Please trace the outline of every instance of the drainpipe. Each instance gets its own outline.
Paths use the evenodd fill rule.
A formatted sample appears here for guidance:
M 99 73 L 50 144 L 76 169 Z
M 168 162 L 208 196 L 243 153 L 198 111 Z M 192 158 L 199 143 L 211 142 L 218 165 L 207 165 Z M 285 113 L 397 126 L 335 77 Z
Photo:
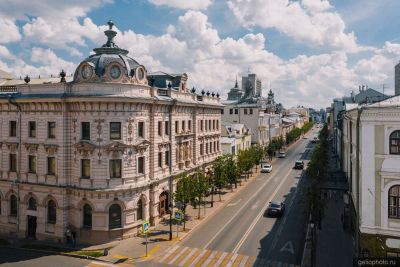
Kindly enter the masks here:
M 21 145 L 22 121 L 22 109 L 19 103 L 17 103 L 14 97 L 15 96 L 9 96 L 8 100 L 10 104 L 14 106 L 18 109 L 19 121 L 18 126 L 19 130 L 18 139 L 18 155 L 17 174 L 17 178 L 15 182 L 15 183 L 17 187 L 17 237 L 19 236 L 20 222 L 20 206 L 19 208 L 20 202 L 20 190 L 19 183 L 20 185 L 21 165 Z
M 357 199 L 356 226 L 356 255 L 359 255 L 359 248 L 360 244 L 359 239 L 360 238 L 359 233 L 360 208 L 360 157 L 359 153 L 360 149 L 360 118 L 364 109 L 363 107 L 362 107 L 357 110 L 357 120 L 356 127 L 357 125 L 356 132 L 357 136 L 356 137 L 356 181 L 357 195 Z

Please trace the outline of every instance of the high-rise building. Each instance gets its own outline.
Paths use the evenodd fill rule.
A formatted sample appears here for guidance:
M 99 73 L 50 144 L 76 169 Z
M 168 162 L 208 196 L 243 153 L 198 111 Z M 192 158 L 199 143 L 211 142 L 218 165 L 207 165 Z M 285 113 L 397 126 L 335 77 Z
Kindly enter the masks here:
M 395 67 L 395 95 L 400 95 L 400 61 Z
M 262 86 L 261 80 L 257 78 L 257 76 L 258 75 L 249 73 L 248 76 L 243 76 L 242 79 L 242 90 L 244 90 L 244 98 L 255 97 L 261 96 Z

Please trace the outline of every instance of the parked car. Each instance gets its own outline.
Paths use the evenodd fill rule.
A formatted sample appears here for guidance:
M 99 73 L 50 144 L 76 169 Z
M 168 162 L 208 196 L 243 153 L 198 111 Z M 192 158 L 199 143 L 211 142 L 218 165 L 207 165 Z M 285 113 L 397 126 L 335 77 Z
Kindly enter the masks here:
M 272 165 L 270 164 L 263 164 L 261 170 L 262 173 L 270 173 L 272 170 Z
M 281 150 L 278 154 L 278 158 L 285 158 L 286 156 L 286 152 L 282 151 Z
M 297 169 L 304 169 L 304 162 L 300 160 L 297 160 L 295 163 L 295 164 L 294 168 Z
M 277 201 L 273 201 L 269 203 L 268 207 L 266 212 L 268 216 L 274 216 L 279 217 L 283 215 L 285 208 L 285 204 L 282 202 Z

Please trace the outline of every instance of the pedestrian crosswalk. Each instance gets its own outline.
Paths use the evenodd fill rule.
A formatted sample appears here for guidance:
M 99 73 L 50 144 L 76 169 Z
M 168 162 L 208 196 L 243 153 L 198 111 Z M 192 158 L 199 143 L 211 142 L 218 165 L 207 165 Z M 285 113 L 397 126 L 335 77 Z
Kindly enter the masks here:
M 135 266 L 133 260 L 128 260 L 123 262 L 114 264 L 110 263 L 103 262 L 97 261 L 93 261 L 86 265 L 85 267 L 131 267 Z
M 298 265 L 283 262 L 267 260 L 251 256 L 225 252 L 208 250 L 204 249 L 187 247 L 176 245 L 170 249 L 164 254 L 154 259 L 155 262 L 166 265 L 185 267 L 248 267 L 252 266 L 267 267 L 298 267 Z
M 254 257 L 219 251 L 215 251 L 197 248 L 185 247 L 180 246 L 176 245 L 170 249 L 167 253 L 155 259 L 154 261 L 159 263 L 166 264 L 174 266 L 187 267 L 203 267 L 220 266 L 222 267 L 227 266 L 248 267 L 253 266 L 255 259 Z

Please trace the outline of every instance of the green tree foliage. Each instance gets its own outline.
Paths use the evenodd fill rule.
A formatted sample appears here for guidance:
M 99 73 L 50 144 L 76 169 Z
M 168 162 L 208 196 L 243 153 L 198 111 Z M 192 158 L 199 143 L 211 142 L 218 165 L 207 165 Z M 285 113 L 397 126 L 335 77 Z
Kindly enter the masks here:
M 210 184 L 208 178 L 204 173 L 203 171 L 196 171 L 195 173 L 191 175 L 191 177 L 193 185 L 193 196 L 198 206 L 198 219 L 200 219 L 200 207 L 202 203 L 202 200 L 210 186 Z
M 176 189 L 174 193 L 174 197 L 175 201 L 179 201 L 182 205 L 182 210 L 184 214 L 186 213 L 186 209 L 189 204 L 193 199 L 195 195 L 195 189 L 193 181 L 193 179 L 185 172 L 180 174 L 177 177 L 177 185 Z M 184 221 L 184 231 L 185 229 L 185 219 Z

